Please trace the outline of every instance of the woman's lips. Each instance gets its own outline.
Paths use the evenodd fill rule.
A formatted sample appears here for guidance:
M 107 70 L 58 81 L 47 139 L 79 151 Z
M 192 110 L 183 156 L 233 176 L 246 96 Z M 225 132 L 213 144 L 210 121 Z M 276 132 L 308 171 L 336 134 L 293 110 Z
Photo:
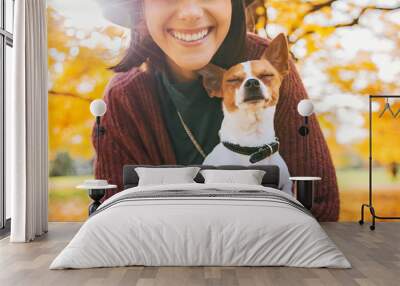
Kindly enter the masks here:
M 214 27 L 203 27 L 205 28 L 189 29 L 167 29 L 168 34 L 170 35 L 180 43 L 185 46 L 191 46 L 201 44 L 208 36 L 212 31 Z

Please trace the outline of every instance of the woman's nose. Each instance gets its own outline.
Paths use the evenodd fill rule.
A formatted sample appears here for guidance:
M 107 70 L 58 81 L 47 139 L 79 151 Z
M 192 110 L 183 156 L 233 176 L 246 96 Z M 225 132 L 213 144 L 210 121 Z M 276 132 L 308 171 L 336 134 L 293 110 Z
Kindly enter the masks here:
M 179 8 L 178 17 L 180 20 L 191 21 L 195 21 L 201 18 L 202 17 L 204 12 L 202 7 L 198 4 L 196 0 L 190 0 L 186 1 L 181 1 L 183 2 Z

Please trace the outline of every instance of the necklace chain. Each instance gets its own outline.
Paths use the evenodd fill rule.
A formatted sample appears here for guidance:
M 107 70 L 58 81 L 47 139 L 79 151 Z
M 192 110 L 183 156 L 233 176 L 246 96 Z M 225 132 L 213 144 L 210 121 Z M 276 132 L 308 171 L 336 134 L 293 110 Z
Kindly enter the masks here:
M 203 149 L 196 139 L 195 137 L 189 128 L 184 121 L 182 116 L 180 112 L 178 110 L 177 112 L 178 116 L 183 127 L 186 133 L 197 150 L 202 156 L 204 159 L 206 156 L 206 155 Z

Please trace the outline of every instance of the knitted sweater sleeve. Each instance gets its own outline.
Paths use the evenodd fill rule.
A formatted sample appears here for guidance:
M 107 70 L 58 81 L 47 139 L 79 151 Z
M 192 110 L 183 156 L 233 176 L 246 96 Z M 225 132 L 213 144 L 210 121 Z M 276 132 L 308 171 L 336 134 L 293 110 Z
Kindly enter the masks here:
M 92 134 L 92 142 L 97 154 L 94 163 L 94 173 L 96 178 L 108 180 L 111 184 L 115 184 L 119 187 L 114 190 L 109 190 L 103 200 L 122 190 L 123 188 L 123 179 L 122 174 L 123 166 L 128 164 L 135 165 L 141 164 L 146 165 L 176 164 L 175 155 L 172 148 L 167 130 L 164 124 L 158 101 L 154 92 L 154 82 L 151 75 L 140 68 L 134 68 L 128 72 L 116 74 L 109 84 L 105 92 L 104 99 L 107 105 L 107 111 L 101 120 L 101 124 L 105 129 L 105 134 L 101 136 L 98 145 L 95 134 L 95 125 Z
M 327 144 L 315 115 L 312 115 L 309 119 L 310 134 L 306 137 L 299 136 L 298 129 L 303 124 L 303 118 L 297 113 L 297 105 L 300 100 L 308 98 L 306 91 L 294 64 L 291 60 L 289 74 L 285 77 L 280 90 L 280 97 L 277 108 L 275 118 L 275 126 L 277 135 L 280 139 L 281 143 L 281 154 L 288 165 L 291 176 L 318 176 L 322 178 L 321 182 L 316 182 L 314 198 L 314 203 L 312 211 L 315 217 L 321 221 L 334 221 L 338 220 L 339 208 L 339 196 L 335 170 Z
M 130 118 L 131 114 L 128 110 L 129 105 L 124 94 L 124 88 L 119 84 L 111 81 L 105 92 L 104 99 L 107 105 L 107 111 L 101 119 L 101 124 L 105 129 L 105 133 L 101 135 L 98 144 L 96 138 L 96 126 L 93 127 L 92 138 L 92 142 L 96 152 L 96 156 L 94 162 L 94 174 L 96 179 L 106 179 L 111 184 L 115 184 L 119 187 L 116 189 L 108 190 L 106 195 L 103 199 L 103 201 L 114 194 L 122 190 L 122 169 L 125 164 L 138 164 L 136 154 L 141 153 L 140 144 L 135 144 L 137 131 L 133 118 Z

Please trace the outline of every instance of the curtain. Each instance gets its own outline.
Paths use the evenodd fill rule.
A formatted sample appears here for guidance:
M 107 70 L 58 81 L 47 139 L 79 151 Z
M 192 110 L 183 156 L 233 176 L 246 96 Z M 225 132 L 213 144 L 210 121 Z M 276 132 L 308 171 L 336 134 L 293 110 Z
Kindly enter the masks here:
M 6 113 L 7 128 L 6 133 L 6 166 L 8 170 L 5 186 L 11 188 L 11 242 L 28 242 L 48 231 L 48 212 L 47 208 L 48 192 L 48 135 L 47 72 L 47 36 L 46 13 L 46 0 L 19 0 L 15 2 L 14 42 L 13 55 L 14 65 L 11 97 L 6 99 L 9 107 Z

